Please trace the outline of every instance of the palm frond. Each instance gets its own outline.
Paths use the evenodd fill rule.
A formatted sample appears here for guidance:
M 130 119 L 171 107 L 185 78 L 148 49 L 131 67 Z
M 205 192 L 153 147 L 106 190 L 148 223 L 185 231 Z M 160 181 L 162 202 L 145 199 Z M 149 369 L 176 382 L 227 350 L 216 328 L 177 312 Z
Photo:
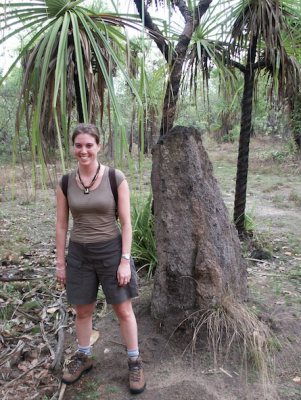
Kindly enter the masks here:
M 25 117 L 31 147 L 33 156 L 37 153 L 46 162 L 53 145 L 58 144 L 62 162 L 67 152 L 72 109 L 77 105 L 79 121 L 94 122 L 99 108 L 102 118 L 104 99 L 104 91 L 108 90 L 118 126 L 121 132 L 121 145 L 126 138 L 122 124 L 122 119 L 115 93 L 113 78 L 117 66 L 141 105 L 139 93 L 126 72 L 125 59 L 119 56 L 117 48 L 124 52 L 130 40 L 120 30 L 126 26 L 137 28 L 141 20 L 135 16 L 124 17 L 107 13 L 97 14 L 81 6 L 82 0 L 73 1 L 67 0 L 38 0 L 19 3 L 11 3 L 7 6 L 0 2 L 0 23 L 5 33 L 1 39 L 1 43 L 20 32 L 25 31 L 30 39 L 1 81 L 1 85 L 18 61 L 23 60 L 24 70 L 23 82 L 17 116 L 17 132 L 20 128 L 20 120 Z

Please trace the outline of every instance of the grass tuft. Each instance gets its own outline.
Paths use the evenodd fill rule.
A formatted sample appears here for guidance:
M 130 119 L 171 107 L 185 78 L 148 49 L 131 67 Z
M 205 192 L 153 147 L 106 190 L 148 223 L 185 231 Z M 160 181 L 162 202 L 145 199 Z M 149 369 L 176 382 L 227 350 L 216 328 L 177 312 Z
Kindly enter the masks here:
M 230 354 L 239 358 L 238 362 L 241 366 L 241 372 L 246 371 L 246 376 L 250 369 L 255 369 L 265 389 L 267 389 L 269 382 L 269 367 L 274 364 L 273 357 L 276 351 L 280 350 L 281 346 L 279 342 L 274 336 L 267 323 L 260 319 L 258 315 L 244 303 L 240 303 L 231 293 L 224 296 L 220 304 L 214 304 L 207 310 L 199 310 L 193 313 L 179 324 L 176 330 L 185 323 L 190 322 L 190 326 L 193 326 L 193 337 L 183 353 L 184 355 L 190 347 L 193 355 L 202 328 L 206 327 L 207 333 L 208 346 L 213 355 L 215 365 L 224 365 L 229 359 Z

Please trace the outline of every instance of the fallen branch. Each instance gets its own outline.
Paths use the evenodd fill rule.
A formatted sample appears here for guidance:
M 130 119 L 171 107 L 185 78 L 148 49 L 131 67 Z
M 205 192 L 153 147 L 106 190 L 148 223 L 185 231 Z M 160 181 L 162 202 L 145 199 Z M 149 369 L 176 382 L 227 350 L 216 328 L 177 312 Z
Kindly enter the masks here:
M 231 378 L 233 378 L 232 375 L 222 368 L 220 367 L 219 369 L 225 374 Z
M 15 277 L 17 278 L 10 278 L 0 277 L 0 281 L 3 282 L 7 282 L 22 281 L 26 281 L 39 280 L 39 281 L 43 279 L 49 279 L 49 277 L 43 277 L 29 278 L 23 277 L 19 278 Z
M 51 366 L 51 370 L 57 372 L 59 368 L 63 350 L 64 338 L 64 329 L 60 329 L 60 327 L 59 326 L 58 335 L 58 342 L 56 354 Z M 60 326 L 65 325 L 67 316 L 67 312 L 63 304 L 61 299 L 60 298 L 59 303 L 60 311 L 62 316 L 60 324 Z
M 55 353 L 50 344 L 46 336 L 44 328 L 44 324 L 42 320 L 40 323 L 40 330 L 43 338 L 46 344 L 49 349 L 51 355 L 51 359 L 54 359 L 55 357 Z
M 108 340 L 108 342 L 118 345 L 123 347 L 127 347 L 126 346 L 124 343 L 116 342 L 118 341 Z
M 62 383 L 59 396 L 58 400 L 63 400 L 64 395 L 66 388 L 66 384 L 64 383 Z
M 252 258 L 246 258 L 246 260 L 257 262 L 262 263 L 266 263 L 269 261 L 265 260 L 261 260 Z
M 20 313 L 26 317 L 33 322 L 37 324 L 38 322 L 39 324 L 39 319 L 32 316 L 24 311 L 19 307 L 16 311 L 16 313 Z

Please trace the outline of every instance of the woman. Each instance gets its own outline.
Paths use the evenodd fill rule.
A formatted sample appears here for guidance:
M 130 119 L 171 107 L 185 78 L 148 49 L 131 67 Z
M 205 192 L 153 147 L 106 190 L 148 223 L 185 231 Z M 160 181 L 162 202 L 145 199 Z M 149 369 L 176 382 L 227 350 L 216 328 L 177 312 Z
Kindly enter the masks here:
M 146 386 L 138 346 L 138 336 L 136 319 L 132 309 L 131 298 L 138 296 L 137 278 L 131 255 L 132 229 L 130 215 L 130 200 L 128 184 L 122 172 L 115 169 L 116 182 L 118 189 L 118 212 L 122 233 L 122 237 L 115 216 L 115 203 L 110 184 L 108 173 L 109 168 L 98 163 L 97 155 L 100 150 L 100 135 L 96 126 L 89 124 L 80 124 L 75 128 L 72 138 L 75 156 L 78 162 L 78 168 L 69 174 L 68 181 L 67 196 L 63 194 L 61 178 L 57 190 L 57 217 L 56 234 L 57 256 L 57 279 L 59 283 L 66 284 L 67 294 L 67 301 L 75 305 L 76 313 L 76 331 L 78 342 L 78 351 L 68 366 L 68 371 L 62 376 L 62 381 L 67 384 L 71 384 L 75 382 L 85 373 L 89 372 L 92 368 L 92 360 L 90 352 L 90 338 L 92 330 L 92 316 L 95 306 L 99 284 L 101 284 L 107 301 L 112 307 L 118 318 L 128 355 L 130 389 L 132 393 L 141 393 Z M 73 228 L 71 229 L 68 250 L 67 263 L 65 263 L 65 250 L 69 216 L 69 207 L 73 217 Z

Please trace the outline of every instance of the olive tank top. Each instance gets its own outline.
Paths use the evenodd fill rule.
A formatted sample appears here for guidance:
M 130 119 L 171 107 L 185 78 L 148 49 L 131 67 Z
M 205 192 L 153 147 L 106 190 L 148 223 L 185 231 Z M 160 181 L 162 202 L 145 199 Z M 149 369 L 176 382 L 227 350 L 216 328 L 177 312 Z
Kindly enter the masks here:
M 105 166 L 103 176 L 99 185 L 96 189 L 91 189 L 88 194 L 84 194 L 84 190 L 77 185 L 76 178 L 76 169 L 69 174 L 67 196 L 69 206 L 73 219 L 73 226 L 70 233 L 70 238 L 73 242 L 82 243 L 91 243 L 104 242 L 115 238 L 120 235 L 120 230 L 115 217 L 115 200 L 111 188 L 109 178 L 109 168 Z M 116 169 L 115 172 L 117 189 L 125 178 L 124 174 L 121 171 Z M 62 189 L 62 177 L 58 183 Z

